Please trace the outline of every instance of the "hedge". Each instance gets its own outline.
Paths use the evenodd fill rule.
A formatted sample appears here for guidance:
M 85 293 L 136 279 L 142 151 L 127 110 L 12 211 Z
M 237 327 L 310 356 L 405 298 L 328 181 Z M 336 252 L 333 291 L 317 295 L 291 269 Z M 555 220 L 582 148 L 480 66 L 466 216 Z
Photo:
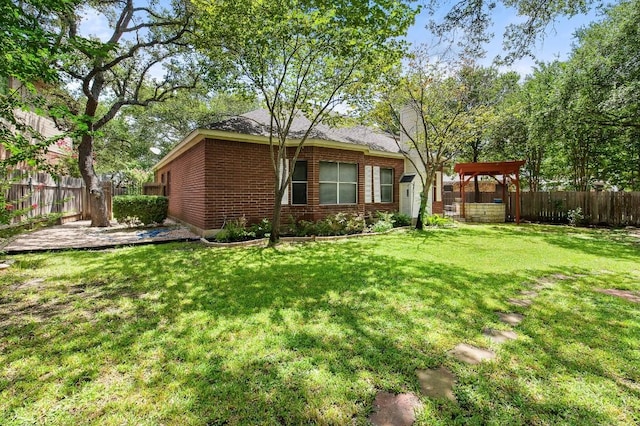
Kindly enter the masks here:
M 168 206 L 168 198 L 161 196 L 135 195 L 131 196 L 117 196 L 113 198 L 113 214 L 115 219 L 120 223 L 124 223 L 131 225 L 139 221 L 146 225 L 154 223 L 161 223 L 167 218 Z

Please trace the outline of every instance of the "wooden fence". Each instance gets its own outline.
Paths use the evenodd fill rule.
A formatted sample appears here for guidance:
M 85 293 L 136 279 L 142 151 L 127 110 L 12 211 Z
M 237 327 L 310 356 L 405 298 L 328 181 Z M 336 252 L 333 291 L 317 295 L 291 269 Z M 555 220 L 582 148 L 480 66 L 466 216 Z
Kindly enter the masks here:
M 568 223 L 568 211 L 580 207 L 587 223 L 594 225 L 625 226 L 640 226 L 640 192 L 521 192 L 521 219 L 535 222 L 554 223 Z M 515 216 L 515 193 L 510 193 L 509 214 L 510 219 Z
M 15 218 L 14 223 L 30 218 L 55 213 L 62 213 L 66 216 L 76 216 L 79 220 L 85 210 L 85 189 L 82 179 L 69 177 L 61 177 L 57 182 L 47 173 L 38 173 L 27 176 L 15 176 L 6 195 L 7 201 L 11 203 L 15 210 L 26 210 L 26 214 Z

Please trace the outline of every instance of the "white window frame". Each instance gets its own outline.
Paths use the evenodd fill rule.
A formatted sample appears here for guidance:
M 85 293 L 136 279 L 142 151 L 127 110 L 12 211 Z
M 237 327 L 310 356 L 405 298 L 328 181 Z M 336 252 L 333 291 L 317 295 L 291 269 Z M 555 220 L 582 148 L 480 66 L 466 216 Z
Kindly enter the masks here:
M 320 205 L 358 205 L 358 163 L 339 162 L 329 161 L 319 161 L 319 167 L 318 176 L 320 176 L 320 172 L 323 163 L 330 164 L 337 164 L 337 181 L 323 181 L 319 180 L 318 184 L 319 188 L 321 184 L 335 184 L 336 196 L 336 203 L 323 203 L 319 200 Z M 341 203 L 340 200 L 340 193 L 339 189 L 341 184 L 345 185 L 347 184 L 351 184 L 355 185 L 355 202 Z M 351 166 L 355 166 L 356 170 L 356 182 L 344 182 L 340 181 L 340 165 L 343 164 Z
M 379 182 L 380 190 L 380 203 L 393 203 L 394 193 L 393 186 L 394 188 L 394 169 L 392 168 L 381 168 L 380 171 L 380 178 Z M 384 170 L 389 170 L 391 173 L 391 183 L 388 184 L 382 183 L 382 178 L 381 178 L 383 169 Z M 382 191 L 382 187 L 390 187 L 391 189 L 391 199 L 388 201 L 383 200 L 382 197 L 383 192 Z

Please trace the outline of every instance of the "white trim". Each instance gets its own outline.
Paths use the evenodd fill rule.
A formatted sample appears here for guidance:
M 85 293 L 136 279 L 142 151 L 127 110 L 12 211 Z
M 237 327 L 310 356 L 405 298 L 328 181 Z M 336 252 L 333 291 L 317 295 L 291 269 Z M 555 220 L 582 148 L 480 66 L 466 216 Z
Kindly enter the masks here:
M 364 202 L 367 203 L 372 203 L 372 178 L 373 174 L 372 170 L 372 166 L 368 165 L 365 165 L 364 174 L 364 191 L 365 189 Z
M 159 160 L 153 168 L 156 171 L 165 166 L 178 157 L 203 140 L 208 138 L 226 141 L 231 141 L 269 145 L 269 138 L 265 136 L 260 136 L 240 134 L 236 132 L 202 129 L 196 129 L 189 134 L 170 151 L 166 156 Z M 372 150 L 369 146 L 348 143 L 316 139 L 308 139 L 303 146 L 310 147 L 321 147 L 362 152 L 369 156 L 388 158 L 405 159 L 402 153 Z M 300 139 L 288 139 L 287 146 L 295 147 L 300 141 Z
M 442 172 L 437 171 L 439 172 L 436 172 L 436 202 L 441 202 L 442 200 L 442 184 L 443 186 L 442 177 Z
M 373 175 L 374 203 L 380 203 L 381 201 L 380 177 L 380 167 L 378 166 L 374 166 L 373 169 Z
M 287 159 L 283 159 L 282 161 L 282 165 L 280 169 L 279 182 L 282 182 L 284 178 L 285 179 L 286 179 L 288 175 L 289 165 L 289 160 Z M 282 199 L 282 205 L 288 205 L 289 203 L 289 185 L 287 185 L 284 191 Z

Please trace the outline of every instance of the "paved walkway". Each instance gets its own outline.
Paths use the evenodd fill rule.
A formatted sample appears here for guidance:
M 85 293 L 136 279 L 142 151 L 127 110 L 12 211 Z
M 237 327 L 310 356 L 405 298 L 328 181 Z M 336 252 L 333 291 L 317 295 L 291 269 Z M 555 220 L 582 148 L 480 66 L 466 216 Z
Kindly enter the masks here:
M 90 221 L 82 221 L 72 222 L 19 235 L 11 239 L 2 250 L 9 254 L 14 254 L 26 252 L 47 251 L 71 249 L 103 249 L 136 244 L 148 244 L 173 241 L 198 241 L 200 238 L 185 227 L 166 220 L 163 226 L 148 228 L 130 228 L 112 221 L 112 226 L 105 228 L 90 228 Z

